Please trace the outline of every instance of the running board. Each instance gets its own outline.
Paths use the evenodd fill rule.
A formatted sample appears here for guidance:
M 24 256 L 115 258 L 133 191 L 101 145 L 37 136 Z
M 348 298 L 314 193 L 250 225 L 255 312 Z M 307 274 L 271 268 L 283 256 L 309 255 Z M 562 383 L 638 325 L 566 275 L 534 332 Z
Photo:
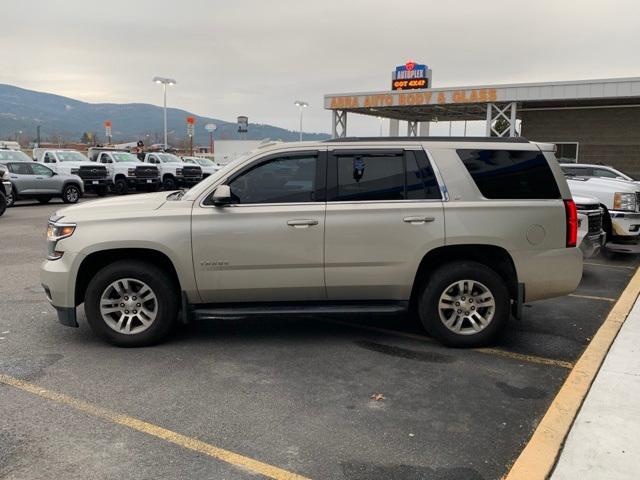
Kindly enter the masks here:
M 256 304 L 219 304 L 214 306 L 208 305 L 191 305 L 191 311 L 189 317 L 195 320 L 226 319 L 238 319 L 253 316 L 308 315 L 358 314 L 399 314 L 408 312 L 409 302 L 396 301 L 394 302 L 368 302 L 346 303 L 299 303 L 289 304 L 281 303 L 260 305 Z

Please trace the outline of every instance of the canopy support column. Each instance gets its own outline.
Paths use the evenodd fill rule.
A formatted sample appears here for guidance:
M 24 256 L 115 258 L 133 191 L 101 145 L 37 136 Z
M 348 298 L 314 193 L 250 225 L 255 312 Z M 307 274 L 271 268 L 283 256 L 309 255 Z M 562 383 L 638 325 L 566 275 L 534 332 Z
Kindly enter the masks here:
M 507 137 L 507 136 L 512 137 L 516 136 L 517 104 L 516 102 L 511 102 L 506 104 L 500 105 L 493 103 L 487 103 L 486 128 L 486 136 Z M 504 124 L 503 122 L 506 122 L 506 128 L 496 129 L 499 121 Z
M 343 110 L 332 110 L 332 138 L 343 138 L 347 136 L 347 112 Z

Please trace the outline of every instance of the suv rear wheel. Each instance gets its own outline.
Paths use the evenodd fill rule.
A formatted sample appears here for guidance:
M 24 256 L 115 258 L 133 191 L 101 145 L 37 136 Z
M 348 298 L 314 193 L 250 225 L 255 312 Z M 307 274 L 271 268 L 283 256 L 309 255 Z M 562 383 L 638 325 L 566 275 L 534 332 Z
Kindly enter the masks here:
M 11 191 L 7 197 L 6 196 L 6 201 L 7 207 L 13 207 L 15 203 L 17 195 L 15 189 L 15 187 L 12 187 Z
M 502 329 L 509 318 L 509 295 L 506 282 L 497 272 L 482 264 L 470 261 L 462 261 L 444 265 L 434 272 L 424 287 L 419 302 L 419 316 L 426 330 L 443 344 L 455 347 L 472 347 L 488 344 Z
M 5 213 L 7 206 L 7 201 L 6 197 L 4 193 L 0 193 L 0 216 L 1 216 Z
M 151 345 L 159 342 L 166 337 L 175 323 L 178 312 L 177 288 L 171 278 L 162 270 L 148 263 L 138 261 L 124 260 L 112 264 L 99 271 L 89 283 L 85 296 L 85 311 L 89 325 L 96 334 L 115 345 L 125 347 L 134 347 Z

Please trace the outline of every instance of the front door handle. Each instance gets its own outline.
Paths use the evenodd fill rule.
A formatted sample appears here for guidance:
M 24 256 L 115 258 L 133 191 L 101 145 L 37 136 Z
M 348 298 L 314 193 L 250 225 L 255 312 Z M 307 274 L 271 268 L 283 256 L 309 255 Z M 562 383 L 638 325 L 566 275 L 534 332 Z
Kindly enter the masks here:
M 287 221 L 287 225 L 290 226 L 297 228 L 307 228 L 310 226 L 316 225 L 319 223 L 317 220 L 309 219 L 298 219 L 294 220 L 291 220 Z
M 402 220 L 407 223 L 416 224 L 423 224 L 435 221 L 435 217 L 417 216 L 410 216 L 402 218 L 404 219 Z

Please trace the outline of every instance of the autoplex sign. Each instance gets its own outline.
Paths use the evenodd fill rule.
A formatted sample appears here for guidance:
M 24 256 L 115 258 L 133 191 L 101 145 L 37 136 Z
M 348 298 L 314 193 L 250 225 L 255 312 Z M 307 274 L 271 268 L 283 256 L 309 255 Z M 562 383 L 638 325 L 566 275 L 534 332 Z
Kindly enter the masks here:
M 495 88 L 479 88 L 477 89 L 469 89 L 423 92 L 399 92 L 375 94 L 332 96 L 325 97 L 325 108 L 334 109 L 354 109 L 376 107 L 387 107 L 421 105 L 480 103 L 497 102 L 497 92 Z
M 392 73 L 392 90 L 426 89 L 430 87 L 431 71 L 425 64 L 417 64 L 413 61 L 409 61 L 405 64 L 397 67 Z

